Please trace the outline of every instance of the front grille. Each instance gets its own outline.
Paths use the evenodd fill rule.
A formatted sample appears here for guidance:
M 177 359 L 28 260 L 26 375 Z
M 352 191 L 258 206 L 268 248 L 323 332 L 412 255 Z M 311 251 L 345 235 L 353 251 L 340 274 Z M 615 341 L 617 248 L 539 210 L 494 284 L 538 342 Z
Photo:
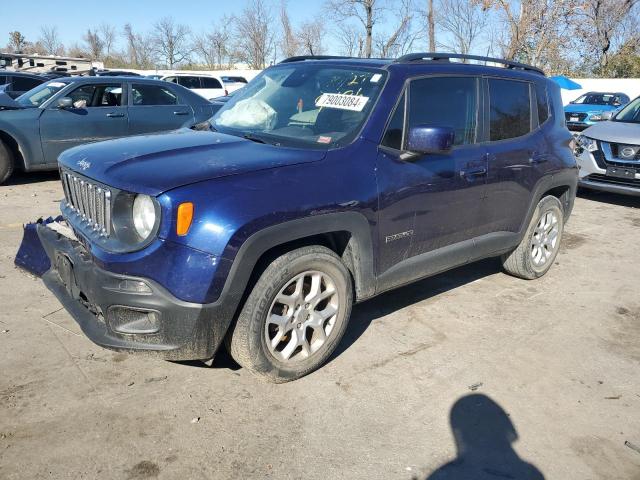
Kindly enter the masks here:
M 610 143 L 611 151 L 614 158 L 618 158 L 622 160 L 631 161 L 640 161 L 640 146 L 636 145 L 622 144 L 614 143 Z
M 566 112 L 565 114 L 566 120 L 567 122 L 571 122 L 570 118 L 577 117 L 578 121 L 582 122 L 586 119 L 587 115 L 586 113 L 574 113 Z
M 84 178 L 63 170 L 61 173 L 61 177 L 67 205 L 80 215 L 83 221 L 87 222 L 90 228 L 103 236 L 109 236 L 111 229 L 111 191 L 107 188 L 96 184 Z
M 600 174 L 592 174 L 586 177 L 586 181 L 587 180 L 614 185 L 617 185 L 633 187 L 640 187 L 640 179 L 626 179 L 613 177 Z

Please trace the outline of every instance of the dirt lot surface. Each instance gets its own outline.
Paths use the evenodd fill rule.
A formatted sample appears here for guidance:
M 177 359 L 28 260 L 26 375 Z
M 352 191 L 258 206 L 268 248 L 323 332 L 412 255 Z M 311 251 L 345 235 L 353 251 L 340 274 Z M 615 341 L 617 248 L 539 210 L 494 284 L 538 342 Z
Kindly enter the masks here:
M 21 222 L 56 213 L 62 192 L 56 175 L 20 176 L 0 190 L 0 479 L 211 479 L 250 478 L 359 479 L 522 478 L 543 479 L 640 479 L 640 247 L 640 200 L 602 194 L 590 194 L 579 197 L 555 266 L 544 279 L 529 282 L 506 276 L 493 260 L 462 268 L 387 294 L 355 307 L 347 336 L 328 365 L 304 379 L 284 385 L 267 384 L 237 367 L 223 351 L 210 366 L 198 362 L 172 363 L 111 352 L 91 343 L 40 281 L 14 268 L 13 259 L 21 238 Z

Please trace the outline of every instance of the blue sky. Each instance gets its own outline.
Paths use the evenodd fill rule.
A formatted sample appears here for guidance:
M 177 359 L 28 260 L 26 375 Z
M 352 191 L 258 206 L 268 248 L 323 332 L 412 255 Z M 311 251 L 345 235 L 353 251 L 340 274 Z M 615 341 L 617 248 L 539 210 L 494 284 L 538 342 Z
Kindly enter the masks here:
M 9 0 L 0 0 L 5 5 L 0 7 L 0 48 L 4 48 L 8 41 L 10 31 L 18 30 L 30 41 L 36 41 L 40 35 L 40 26 L 45 25 L 56 25 L 61 41 L 67 46 L 77 42 L 82 44 L 82 38 L 88 28 L 94 28 L 103 22 L 118 26 L 119 33 L 124 23 L 131 23 L 135 32 L 145 32 L 150 30 L 154 21 L 166 16 L 172 17 L 176 22 L 188 25 L 195 34 L 205 30 L 224 15 L 240 14 L 249 0 L 128 0 L 65 0 L 56 2 L 49 0 L 27 0 L 23 3 Z M 288 7 L 291 20 L 296 25 L 315 18 L 323 14 L 323 0 L 288 0 Z M 339 53 L 331 36 L 327 34 L 324 44 L 329 53 Z M 389 24 L 393 22 L 392 15 L 388 14 L 375 27 L 381 31 L 393 28 L 383 20 L 389 19 Z M 267 4 L 273 5 L 273 17 L 278 20 L 280 0 L 264 0 Z
M 56 2 L 49 0 L 28 0 L 24 3 L 7 0 L 2 0 L 0 8 L 0 46 L 4 47 L 8 41 L 9 31 L 18 30 L 30 41 L 35 41 L 40 35 L 40 26 L 45 24 L 56 25 L 61 39 L 65 46 L 75 42 L 80 42 L 86 30 L 97 26 L 103 21 L 120 27 L 129 21 L 137 32 L 149 30 L 154 21 L 165 16 L 170 16 L 178 23 L 185 23 L 196 33 L 204 30 L 223 15 L 239 14 L 248 2 L 247 0 L 216 1 L 212 0 L 190 0 L 186 1 L 168 0 L 101 0 L 67 0 Z M 312 19 L 322 11 L 323 2 L 319 0 L 289 0 L 289 12 L 292 21 L 296 23 Z M 273 4 L 279 6 L 279 0 L 275 0 Z M 274 9 L 274 17 L 279 13 Z

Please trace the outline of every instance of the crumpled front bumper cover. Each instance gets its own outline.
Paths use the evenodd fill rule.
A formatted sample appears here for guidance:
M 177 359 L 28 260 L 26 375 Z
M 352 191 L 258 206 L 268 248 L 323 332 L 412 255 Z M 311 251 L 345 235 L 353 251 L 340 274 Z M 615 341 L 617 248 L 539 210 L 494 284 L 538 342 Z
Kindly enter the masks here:
M 222 301 L 204 305 L 186 302 L 176 298 L 161 286 L 150 279 L 127 276 L 106 271 L 98 267 L 92 260 L 91 256 L 80 243 L 42 224 L 38 224 L 35 229 L 52 267 L 42 277 L 45 284 L 54 294 L 79 325 L 83 332 L 95 343 L 108 349 L 148 354 L 170 360 L 207 359 L 213 357 L 223 338 L 231 320 Z M 154 312 L 158 328 L 138 333 L 123 333 L 117 330 L 117 312 L 125 310 L 135 312 Z M 147 287 L 144 292 L 135 292 L 128 289 L 127 285 L 139 285 L 142 281 Z

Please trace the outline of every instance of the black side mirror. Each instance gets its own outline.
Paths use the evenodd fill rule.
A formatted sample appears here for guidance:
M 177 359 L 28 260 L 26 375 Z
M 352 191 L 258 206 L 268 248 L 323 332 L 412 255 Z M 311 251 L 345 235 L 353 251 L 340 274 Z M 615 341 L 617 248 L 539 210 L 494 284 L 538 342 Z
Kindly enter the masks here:
M 60 109 L 66 109 L 73 108 L 73 100 L 69 97 L 63 97 L 57 100 L 57 107 Z
M 435 127 L 420 125 L 410 128 L 407 139 L 407 151 L 422 154 L 433 153 L 438 154 L 448 153 L 452 148 L 454 143 L 455 133 L 454 129 L 447 127 Z

